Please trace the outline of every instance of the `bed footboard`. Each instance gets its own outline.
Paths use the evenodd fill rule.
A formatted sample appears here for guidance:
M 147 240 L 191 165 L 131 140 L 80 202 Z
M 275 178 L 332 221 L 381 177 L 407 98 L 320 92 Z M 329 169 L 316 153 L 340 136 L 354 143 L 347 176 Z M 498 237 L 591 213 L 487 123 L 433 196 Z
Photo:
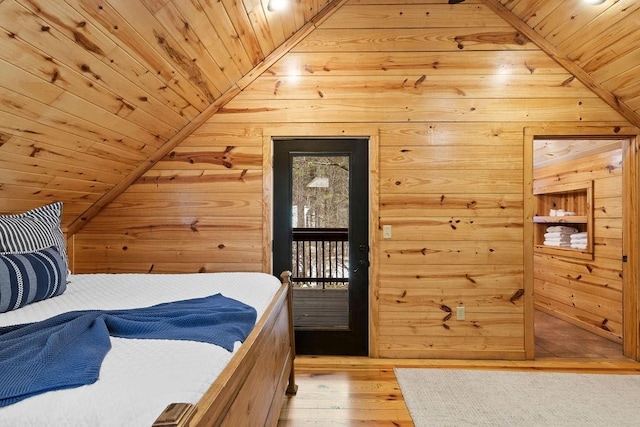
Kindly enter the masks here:
M 291 272 L 284 272 L 281 276 L 283 284 L 268 309 L 265 316 L 260 320 L 243 345 L 197 404 L 175 403 L 170 404 L 154 423 L 153 427 L 241 425 L 246 426 L 273 426 L 277 424 L 285 393 L 294 394 L 298 391 L 295 383 L 294 364 L 295 354 L 291 290 L 289 278 Z

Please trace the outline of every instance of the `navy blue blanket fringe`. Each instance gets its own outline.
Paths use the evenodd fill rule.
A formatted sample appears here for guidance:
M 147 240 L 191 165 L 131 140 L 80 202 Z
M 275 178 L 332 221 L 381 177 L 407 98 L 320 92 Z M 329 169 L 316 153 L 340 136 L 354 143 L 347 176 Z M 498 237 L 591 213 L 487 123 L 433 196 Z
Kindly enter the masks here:
M 0 407 L 9 405 L 31 396 L 53 390 L 71 388 L 93 383 L 98 379 L 101 363 L 111 347 L 110 336 L 127 338 L 185 340 L 216 344 L 232 352 L 235 341 L 244 341 L 255 325 L 257 315 L 255 309 L 236 300 L 217 294 L 208 297 L 165 303 L 149 307 L 123 310 L 91 310 L 67 312 L 43 321 L 0 328 Z

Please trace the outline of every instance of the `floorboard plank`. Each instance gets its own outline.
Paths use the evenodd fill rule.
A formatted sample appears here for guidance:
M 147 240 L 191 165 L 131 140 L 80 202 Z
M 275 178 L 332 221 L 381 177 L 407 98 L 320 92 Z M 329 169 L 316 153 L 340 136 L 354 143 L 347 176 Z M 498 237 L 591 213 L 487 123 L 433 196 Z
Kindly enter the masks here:
M 278 427 L 306 426 L 393 426 L 397 427 L 414 426 L 393 371 L 395 367 L 504 370 L 594 373 L 640 374 L 640 363 L 625 358 L 619 345 L 596 335 L 586 336 L 567 323 L 546 318 L 536 322 L 537 359 L 532 361 L 470 360 L 378 359 L 362 357 L 321 356 L 297 356 L 296 361 L 296 380 L 299 387 L 297 395 L 285 397 Z

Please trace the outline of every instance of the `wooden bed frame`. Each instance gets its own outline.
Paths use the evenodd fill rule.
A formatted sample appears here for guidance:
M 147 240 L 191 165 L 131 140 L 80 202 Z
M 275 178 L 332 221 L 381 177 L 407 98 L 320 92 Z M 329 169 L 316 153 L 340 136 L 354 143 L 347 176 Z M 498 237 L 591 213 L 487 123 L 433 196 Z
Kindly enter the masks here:
M 204 427 L 225 425 L 234 426 L 273 426 L 277 424 L 285 395 L 295 395 L 297 391 L 294 369 L 295 350 L 293 320 L 291 272 L 286 270 L 280 276 L 283 283 L 265 312 L 243 344 L 197 404 L 175 402 L 168 405 L 155 421 L 152 427 Z M 72 235 L 67 241 L 69 264 L 73 272 L 75 242 Z
M 267 310 L 247 339 L 205 394 L 197 404 L 179 403 L 171 403 L 154 423 L 152 427 L 235 426 L 275 426 L 278 421 L 285 394 L 292 395 L 297 392 L 294 371 L 294 361 L 295 355 L 290 272 L 284 272 L 281 276 L 283 283 Z
M 153 427 L 236 426 L 275 426 L 278 421 L 285 394 L 294 395 L 298 391 L 295 382 L 294 366 L 295 352 L 292 305 L 291 272 L 286 271 L 281 274 L 282 285 L 246 340 L 202 397 L 196 404 L 186 403 L 170 403 L 152 425 Z M 62 229 L 67 238 L 67 251 L 70 269 L 74 271 L 75 236 L 67 236 L 67 229 Z

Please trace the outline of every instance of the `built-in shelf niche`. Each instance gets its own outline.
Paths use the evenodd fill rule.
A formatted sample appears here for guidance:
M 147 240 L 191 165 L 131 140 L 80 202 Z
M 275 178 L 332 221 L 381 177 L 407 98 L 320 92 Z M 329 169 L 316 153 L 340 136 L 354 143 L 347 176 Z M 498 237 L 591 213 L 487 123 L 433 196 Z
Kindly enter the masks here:
M 536 204 L 536 210 L 533 218 L 534 226 L 534 242 L 535 252 L 583 259 L 593 259 L 593 181 L 585 181 L 587 182 L 560 184 L 534 188 Z M 543 244 L 546 229 L 555 225 L 562 225 L 575 228 L 582 232 L 587 232 L 587 249 L 576 249 L 565 247 L 548 246 Z M 562 210 L 576 213 L 571 216 L 550 216 L 550 210 Z

